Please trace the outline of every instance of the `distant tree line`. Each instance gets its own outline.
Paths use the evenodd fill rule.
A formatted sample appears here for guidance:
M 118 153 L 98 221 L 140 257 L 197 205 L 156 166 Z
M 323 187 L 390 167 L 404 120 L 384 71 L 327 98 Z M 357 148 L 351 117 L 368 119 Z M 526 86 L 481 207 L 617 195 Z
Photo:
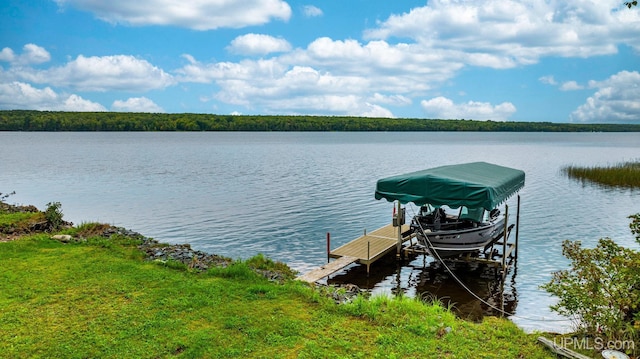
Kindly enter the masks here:
M 273 115 L 269 116 L 198 114 L 187 113 L 183 114 L 129 113 L 117 112 L 57 112 L 22 110 L 0 111 L 0 131 L 477 131 L 548 132 L 640 132 L 640 125 L 628 124 L 579 124 L 540 122 L 501 122 L 491 121 L 424 119 L 402 119 L 328 116 L 299 116 Z

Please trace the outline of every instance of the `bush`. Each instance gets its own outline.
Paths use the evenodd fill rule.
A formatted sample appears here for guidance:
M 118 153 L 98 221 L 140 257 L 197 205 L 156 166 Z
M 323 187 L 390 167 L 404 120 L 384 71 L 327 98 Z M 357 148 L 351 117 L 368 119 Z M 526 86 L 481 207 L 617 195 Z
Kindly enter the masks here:
M 636 237 L 636 241 L 640 244 L 640 213 L 627 217 L 632 220 L 629 226 L 631 231 Z
M 636 336 L 637 329 L 640 325 L 640 252 L 617 245 L 614 241 L 608 238 L 599 239 L 597 247 L 592 249 L 583 248 L 580 241 L 563 241 L 563 255 L 571 260 L 571 269 L 555 272 L 550 282 L 541 287 L 559 298 L 559 302 L 550 308 L 560 314 L 576 319 L 577 329 L 582 330 L 591 335 L 601 335 L 613 339 L 626 339 Z M 636 235 L 640 222 L 640 214 L 636 214 L 631 226 L 632 232 Z
M 63 219 L 63 214 L 61 208 L 61 202 L 47 202 L 47 208 L 44 213 L 45 213 L 45 218 L 50 225 L 51 230 L 56 230 L 60 228 L 64 222 Z

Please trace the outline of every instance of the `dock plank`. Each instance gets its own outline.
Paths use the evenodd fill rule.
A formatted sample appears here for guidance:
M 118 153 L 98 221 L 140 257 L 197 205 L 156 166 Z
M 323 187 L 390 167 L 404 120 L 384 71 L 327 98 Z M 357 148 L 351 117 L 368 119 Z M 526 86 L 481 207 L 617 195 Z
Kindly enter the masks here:
M 296 278 L 297 280 L 304 281 L 309 283 L 313 283 L 336 272 L 357 261 L 359 259 L 355 257 L 344 256 L 325 265 L 315 269 L 307 273 Z
M 397 245 L 397 227 L 388 225 L 359 237 L 354 240 L 343 245 L 330 252 L 330 257 L 335 258 L 340 258 L 344 256 L 354 257 L 358 258 L 358 262 L 362 264 L 369 264 L 395 249 Z M 409 229 L 409 225 L 402 225 L 402 233 Z

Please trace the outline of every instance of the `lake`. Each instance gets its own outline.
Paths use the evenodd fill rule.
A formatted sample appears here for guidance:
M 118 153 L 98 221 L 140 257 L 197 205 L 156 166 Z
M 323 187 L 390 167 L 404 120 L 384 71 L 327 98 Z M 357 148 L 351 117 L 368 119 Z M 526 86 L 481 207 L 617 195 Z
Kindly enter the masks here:
M 481 160 L 526 171 L 526 183 L 521 195 L 520 249 L 516 272 L 505 286 L 506 309 L 517 314 L 511 319 L 524 329 L 561 330 L 569 325 L 547 309 L 555 300 L 539 288 L 557 270 L 566 268 L 569 262 L 560 253 L 563 239 L 580 240 L 587 246 L 594 246 L 599 238 L 611 237 L 623 246 L 638 247 L 629 230 L 629 215 L 640 212 L 639 190 L 607 189 L 566 178 L 559 169 L 566 165 L 607 165 L 640 158 L 640 133 L 488 133 L 454 132 L 403 133 L 363 132 L 229 132 L 221 133 L 205 132 L 119 132 L 58 133 L 0 132 L 0 193 L 16 192 L 7 202 L 34 205 L 43 210 L 48 202 L 61 201 L 65 219 L 77 223 L 97 221 L 125 227 L 167 243 L 190 243 L 193 248 L 234 258 L 247 258 L 260 252 L 303 273 L 326 262 L 326 232 L 330 232 L 334 248 L 359 236 L 364 229 L 373 230 L 390 223 L 393 204 L 374 199 L 375 184 L 378 178 L 443 165 Z M 487 313 L 487 308 L 463 292 L 429 257 L 415 256 L 397 265 L 393 260 L 374 263 L 368 279 L 359 265 L 336 275 L 330 282 L 353 282 L 376 293 L 403 293 L 449 299 L 459 308 Z M 482 274 L 473 273 L 462 277 L 482 297 L 495 301 L 495 283 Z M 515 214 L 515 197 L 509 200 L 511 214 Z M 418 209 L 408 207 L 408 217 Z

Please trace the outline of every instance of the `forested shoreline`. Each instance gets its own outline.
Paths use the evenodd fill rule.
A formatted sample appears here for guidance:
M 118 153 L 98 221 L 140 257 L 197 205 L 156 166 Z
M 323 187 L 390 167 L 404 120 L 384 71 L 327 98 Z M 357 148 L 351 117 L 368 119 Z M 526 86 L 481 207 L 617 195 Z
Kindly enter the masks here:
M 0 131 L 478 131 L 501 132 L 640 132 L 640 124 L 580 124 L 541 122 L 504 122 L 455 119 L 446 120 L 435 119 L 374 118 L 339 116 L 248 115 L 232 115 L 184 113 L 180 114 L 107 112 L 57 112 L 26 110 L 0 110 Z

